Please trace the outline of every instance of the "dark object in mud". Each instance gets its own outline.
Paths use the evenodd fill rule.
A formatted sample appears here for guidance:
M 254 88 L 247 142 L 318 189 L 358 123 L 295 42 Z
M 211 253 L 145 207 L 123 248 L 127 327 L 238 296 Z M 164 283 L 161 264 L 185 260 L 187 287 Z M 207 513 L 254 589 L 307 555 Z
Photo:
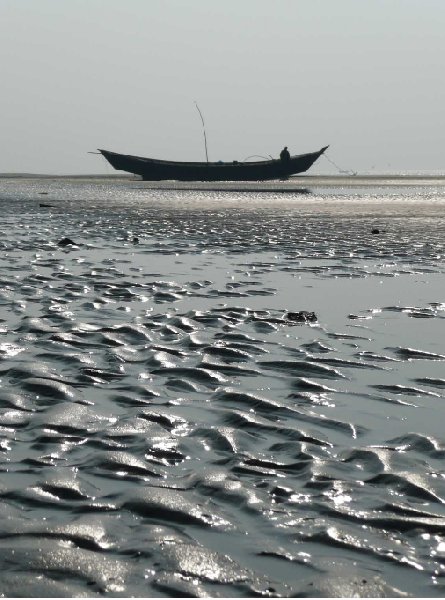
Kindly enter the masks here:
M 44 203 L 39 203 L 39 207 L 53 207 L 53 205 Z
M 57 245 L 61 247 L 65 247 L 69 245 L 76 245 L 74 241 L 67 237 L 65 237 L 58 242 Z
M 310 322 L 317 322 L 317 317 L 315 313 L 307 311 L 300 311 L 296 312 L 287 312 L 286 319 L 293 322 L 303 323 Z
M 375 229 L 372 229 L 371 233 L 374 234 L 380 234 L 380 230 L 377 228 L 373 228 Z
M 132 243 L 134 244 L 138 244 L 139 242 L 139 238 L 137 237 L 133 237 L 132 239 Z

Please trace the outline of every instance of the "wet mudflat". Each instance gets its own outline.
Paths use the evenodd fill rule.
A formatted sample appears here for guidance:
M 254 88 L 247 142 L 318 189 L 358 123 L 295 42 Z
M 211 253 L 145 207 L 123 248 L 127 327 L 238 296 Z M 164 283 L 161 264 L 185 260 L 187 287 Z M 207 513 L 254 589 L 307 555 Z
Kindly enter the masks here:
M 0 180 L 1 231 L 0 296 L 0 593 L 9 596 L 345 596 L 444 595 L 445 541 L 445 404 L 445 193 L 441 185 L 313 188 L 291 192 L 184 189 L 165 189 L 135 181 L 17 180 Z M 317 321 L 300 322 L 291 316 L 298 311 L 315 311 Z M 75 243 L 57 245 L 65 237 Z

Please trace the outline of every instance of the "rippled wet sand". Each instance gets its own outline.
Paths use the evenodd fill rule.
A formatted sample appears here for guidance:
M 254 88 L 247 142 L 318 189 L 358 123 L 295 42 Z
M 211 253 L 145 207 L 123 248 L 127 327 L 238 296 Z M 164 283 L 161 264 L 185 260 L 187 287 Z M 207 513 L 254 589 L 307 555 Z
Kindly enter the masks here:
M 1 180 L 0 185 L 2 220 L 0 283 L 0 550 L 0 593 L 9 596 L 390 596 L 405 594 L 442 597 L 445 591 L 445 435 L 443 429 L 445 393 L 445 196 L 443 187 L 312 188 L 288 193 L 157 189 L 140 182 Z M 299 323 L 291 313 L 314 310 L 318 320 Z M 64 236 L 76 243 L 58 246 Z

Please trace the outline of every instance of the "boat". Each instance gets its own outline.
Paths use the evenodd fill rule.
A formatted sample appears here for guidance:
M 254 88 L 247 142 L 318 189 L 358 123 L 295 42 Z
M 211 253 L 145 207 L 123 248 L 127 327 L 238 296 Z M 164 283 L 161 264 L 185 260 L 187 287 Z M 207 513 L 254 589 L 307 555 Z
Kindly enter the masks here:
M 291 156 L 287 160 L 275 159 L 258 161 L 206 162 L 184 162 L 161 160 L 117 153 L 102 149 L 98 149 L 103 156 L 116 170 L 120 170 L 140 176 L 144 181 L 178 180 L 176 181 L 242 181 L 281 180 L 286 179 L 293 175 L 307 171 L 318 158 L 324 153 L 329 146 L 325 146 L 318 151 L 309 153 Z

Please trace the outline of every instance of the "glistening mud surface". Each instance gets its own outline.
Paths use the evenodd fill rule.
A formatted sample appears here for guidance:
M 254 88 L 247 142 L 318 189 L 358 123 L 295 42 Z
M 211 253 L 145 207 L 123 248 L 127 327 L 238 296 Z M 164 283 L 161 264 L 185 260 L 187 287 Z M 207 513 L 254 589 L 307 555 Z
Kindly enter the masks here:
M 19 181 L 0 181 L 2 221 L 0 277 L 0 593 L 9 596 L 313 596 L 396 595 L 443 596 L 445 579 L 445 433 L 445 278 L 444 274 L 445 200 L 442 187 L 320 190 L 291 194 L 154 190 L 139 182 Z M 300 310 L 316 311 L 318 322 L 298 324 L 287 315 Z M 67 236 L 77 245 L 57 246 Z

